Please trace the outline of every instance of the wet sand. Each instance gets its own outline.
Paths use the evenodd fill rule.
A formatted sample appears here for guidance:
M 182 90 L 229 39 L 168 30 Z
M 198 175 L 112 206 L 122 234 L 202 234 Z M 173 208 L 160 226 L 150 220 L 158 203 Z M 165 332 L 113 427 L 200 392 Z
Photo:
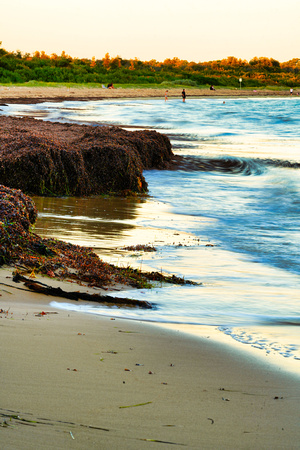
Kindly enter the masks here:
M 0 107 L 2 103 L 38 103 L 46 101 L 51 101 L 58 102 L 68 100 L 79 100 L 83 101 L 122 98 L 160 98 L 164 99 L 165 88 L 118 88 L 114 89 L 77 87 L 79 88 L 55 87 L 50 87 L 0 86 Z M 242 97 L 290 96 L 289 90 L 277 91 L 262 89 L 257 90 L 235 89 L 227 89 L 217 88 L 214 92 L 207 89 L 192 88 L 186 87 L 187 99 L 193 97 Z M 181 97 L 182 88 L 168 88 L 168 99 Z
M 104 317 L 63 310 L 48 306 L 51 300 L 62 301 L 23 290 L 25 286 L 12 282 L 10 270 L 2 268 L 0 272 L 0 307 L 3 311 L 0 315 L 2 356 L 0 369 L 2 384 L 0 419 L 1 447 L 5 449 L 57 448 L 128 449 L 154 448 L 159 443 L 166 448 L 174 444 L 191 448 L 226 449 L 230 448 L 249 449 L 255 448 L 296 449 L 299 443 L 299 378 L 286 374 L 272 366 L 260 363 L 252 357 L 216 342 L 212 328 L 204 327 L 202 337 L 193 337 L 149 324 L 119 319 Z M 70 290 L 83 289 L 66 282 L 56 282 Z

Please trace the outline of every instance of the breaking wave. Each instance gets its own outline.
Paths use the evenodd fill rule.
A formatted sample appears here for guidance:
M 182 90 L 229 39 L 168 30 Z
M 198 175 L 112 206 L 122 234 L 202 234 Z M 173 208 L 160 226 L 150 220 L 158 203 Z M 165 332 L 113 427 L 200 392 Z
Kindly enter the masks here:
M 272 167 L 298 169 L 300 168 L 300 163 L 282 160 L 262 159 L 254 159 L 230 156 L 214 157 L 216 158 L 197 156 L 183 156 L 180 161 L 179 166 L 180 170 L 191 171 L 218 172 L 233 175 L 235 174 L 248 176 L 255 175 L 261 175 L 266 171 L 268 167 Z

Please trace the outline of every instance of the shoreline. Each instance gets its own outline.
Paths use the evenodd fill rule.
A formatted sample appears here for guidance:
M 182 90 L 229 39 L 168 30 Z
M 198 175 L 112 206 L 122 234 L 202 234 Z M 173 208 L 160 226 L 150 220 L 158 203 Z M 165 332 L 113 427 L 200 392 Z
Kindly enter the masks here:
M 153 324 L 58 309 L 52 306 L 39 294 L 34 294 L 5 287 L 6 293 L 1 291 L 0 303 L 2 309 L 9 307 L 7 314 L 1 312 L 0 321 L 3 353 L 1 375 L 5 383 L 0 410 L 1 442 L 5 449 L 20 447 L 28 449 L 34 446 L 45 449 L 56 448 L 118 448 L 141 449 L 157 444 L 186 446 L 190 448 L 262 448 L 297 448 L 299 441 L 298 415 L 299 411 L 299 379 L 261 362 L 254 357 L 215 341 L 210 329 L 205 327 L 200 338 Z
M 96 88 L 84 88 L 50 87 L 0 86 L 0 107 L 6 103 L 27 104 L 33 104 L 45 102 L 84 101 L 93 101 L 109 99 L 119 99 L 160 98 L 164 100 L 164 95 L 166 88 L 118 88 L 114 89 Z M 288 89 L 279 91 L 264 89 L 253 90 L 243 89 L 226 89 L 218 88 L 214 91 L 202 88 L 186 87 L 187 98 L 212 98 L 241 97 L 291 97 L 290 93 Z M 181 98 L 181 88 L 168 88 L 169 93 L 168 99 Z M 296 92 L 292 97 L 297 97 Z
M 134 205 L 130 208 L 126 207 L 126 217 L 131 219 L 131 229 L 116 227 L 112 222 L 108 222 L 98 230 L 100 234 L 96 240 L 93 236 L 95 229 L 86 229 L 87 234 L 93 235 L 89 241 L 81 238 L 80 228 L 73 236 L 70 228 L 72 223 L 68 221 L 68 232 L 64 232 L 64 229 L 60 228 L 55 219 L 51 221 L 49 217 L 37 219 L 36 230 L 38 234 L 46 238 L 50 238 L 54 235 L 47 232 L 47 227 L 55 229 L 57 238 L 63 241 L 68 240 L 75 245 L 92 246 L 95 252 L 103 261 L 118 266 L 130 265 L 134 269 L 141 269 L 148 272 L 159 269 L 155 261 L 160 252 L 145 254 L 134 251 L 124 251 L 124 247 L 133 247 L 137 244 L 144 246 L 151 245 L 155 247 L 157 238 L 159 247 L 191 246 L 199 245 L 198 237 L 190 233 L 170 230 L 157 227 L 157 219 L 163 223 L 171 222 L 175 219 L 169 207 L 152 199 L 147 199 L 136 212 Z M 275 366 L 300 375 L 300 361 L 293 357 L 285 357 L 269 348 L 254 348 L 262 337 L 257 337 L 250 345 L 235 339 L 224 331 L 215 331 L 219 336 L 217 340 L 248 354 L 256 355 L 257 359 L 264 361 L 268 364 L 272 362 Z M 197 336 L 206 325 L 194 324 L 185 325 L 166 322 L 158 322 L 158 326 L 174 328 Z M 97 204 L 97 208 L 116 208 L 120 215 L 120 202 L 111 200 L 110 207 L 105 200 Z M 39 211 L 44 207 L 48 210 L 52 209 L 52 202 L 40 202 L 34 198 Z M 249 327 L 257 333 L 264 335 L 266 325 L 262 326 L 257 324 Z M 149 221 L 154 220 L 156 225 L 152 227 L 139 226 L 138 222 L 145 220 Z M 207 247 L 205 246 L 211 242 L 202 237 L 201 242 L 203 249 L 202 257 L 205 258 Z M 172 274 L 172 267 L 161 264 L 165 274 Z M 236 325 L 228 328 L 243 329 L 243 325 Z M 147 294 L 138 297 L 139 299 L 150 298 Z M 69 206 L 76 209 L 76 204 L 67 202 Z M 133 290 L 129 297 L 136 298 Z M 125 220 L 125 216 L 118 216 L 121 221 Z M 210 330 L 219 325 L 210 325 Z M 80 211 L 81 202 L 77 206 Z M 283 326 L 279 326 L 280 334 Z M 152 319 L 147 323 L 154 323 Z M 207 274 L 203 273 L 205 280 Z M 114 238 L 110 238 L 113 232 Z M 190 274 L 189 278 L 194 279 Z M 220 253 L 219 258 L 223 258 Z M 276 329 L 275 325 L 271 328 Z M 94 311 L 95 315 L 99 313 Z M 127 318 L 128 314 L 124 313 Z M 119 317 L 124 316 L 122 313 Z

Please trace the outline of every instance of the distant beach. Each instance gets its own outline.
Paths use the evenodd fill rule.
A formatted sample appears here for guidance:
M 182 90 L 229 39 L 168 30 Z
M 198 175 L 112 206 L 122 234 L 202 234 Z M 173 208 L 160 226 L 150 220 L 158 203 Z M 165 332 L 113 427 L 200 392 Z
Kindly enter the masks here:
M 15 86 L 0 86 L 0 98 L 1 102 L 14 103 L 39 103 L 45 101 L 51 101 L 80 100 L 94 100 L 120 98 L 164 98 L 165 88 L 132 88 L 128 89 L 118 88 L 114 89 L 73 87 L 69 88 L 65 87 L 37 87 Z M 235 89 L 217 89 L 212 92 L 209 88 L 203 89 L 186 87 L 187 100 L 190 97 L 265 97 L 288 96 L 290 95 L 289 89 L 280 91 L 264 89 L 255 90 Z M 181 98 L 182 88 L 168 88 L 168 98 Z

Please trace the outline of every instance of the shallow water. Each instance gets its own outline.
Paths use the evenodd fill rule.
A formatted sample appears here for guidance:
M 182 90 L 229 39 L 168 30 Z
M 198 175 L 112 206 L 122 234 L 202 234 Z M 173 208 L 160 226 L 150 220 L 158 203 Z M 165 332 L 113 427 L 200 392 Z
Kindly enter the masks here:
M 171 139 L 175 153 L 192 157 L 200 170 L 187 172 L 146 171 L 145 175 L 152 199 L 146 202 L 104 199 L 37 199 L 40 214 L 35 230 L 42 235 L 53 236 L 92 247 L 106 259 L 117 264 L 130 264 L 143 269 L 151 267 L 201 282 L 202 286 L 184 287 L 158 287 L 150 291 L 135 291 L 132 296 L 154 302 L 156 306 L 153 311 L 141 312 L 123 309 L 114 310 L 115 315 L 145 320 L 218 326 L 220 330 L 238 341 L 252 346 L 265 354 L 275 353 L 281 356 L 283 366 L 287 359 L 300 360 L 299 313 L 300 249 L 300 98 L 256 99 L 245 99 L 199 99 L 188 99 L 185 104 L 179 101 L 146 100 L 50 103 L 35 105 L 10 105 L 3 113 L 42 116 L 47 120 L 75 121 L 82 123 L 111 123 L 133 127 L 151 127 L 168 135 Z M 152 243 L 157 249 L 156 253 L 127 255 L 121 248 L 127 245 Z M 112 309 L 87 307 L 90 312 L 112 315 Z

